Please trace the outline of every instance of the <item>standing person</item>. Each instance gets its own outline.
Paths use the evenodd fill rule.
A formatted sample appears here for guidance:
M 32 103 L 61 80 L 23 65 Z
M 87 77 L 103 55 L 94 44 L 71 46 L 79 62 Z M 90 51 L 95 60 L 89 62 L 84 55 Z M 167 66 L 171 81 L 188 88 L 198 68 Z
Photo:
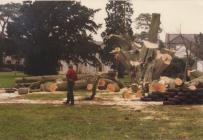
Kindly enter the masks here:
M 73 93 L 75 81 L 77 80 L 77 75 L 75 71 L 76 70 L 74 70 L 72 65 L 70 65 L 66 75 L 67 81 L 67 101 L 64 103 L 67 104 L 74 105 L 74 94 Z

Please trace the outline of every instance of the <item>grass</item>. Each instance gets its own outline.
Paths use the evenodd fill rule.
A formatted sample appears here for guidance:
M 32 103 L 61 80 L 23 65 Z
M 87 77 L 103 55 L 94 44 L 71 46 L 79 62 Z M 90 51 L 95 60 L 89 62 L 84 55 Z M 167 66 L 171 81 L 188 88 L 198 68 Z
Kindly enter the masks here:
M 136 140 L 202 140 L 203 136 L 203 106 L 184 107 L 182 106 L 161 106 L 149 107 L 140 111 L 121 111 L 115 108 L 110 107 L 92 106 L 77 106 L 73 107 L 44 105 L 10 105 L 6 104 L 4 105 L 0 105 L 0 139 L 13 140 L 63 140 L 121 140 L 125 139 Z
M 124 78 L 121 78 L 120 81 L 126 85 L 129 85 L 130 81 L 131 83 L 130 76 L 129 75 L 125 75 Z
M 15 79 L 16 77 L 20 77 L 24 76 L 24 74 L 19 72 L 14 73 L 16 72 L 0 72 L 0 88 L 6 88 L 13 87 L 15 84 Z

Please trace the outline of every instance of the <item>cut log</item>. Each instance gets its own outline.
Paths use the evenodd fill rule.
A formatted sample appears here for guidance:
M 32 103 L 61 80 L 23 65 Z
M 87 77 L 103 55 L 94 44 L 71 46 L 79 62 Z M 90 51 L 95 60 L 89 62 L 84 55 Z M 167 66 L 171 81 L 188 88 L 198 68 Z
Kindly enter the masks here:
M 56 91 L 67 91 L 67 82 L 65 81 L 63 82 L 57 83 L 57 87 Z
M 169 77 L 163 76 L 161 77 L 160 78 L 159 83 L 167 85 L 169 85 L 169 84 L 174 82 L 174 79 Z
M 151 83 L 149 89 L 150 94 L 152 92 L 165 92 L 166 90 L 166 85 L 159 83 L 155 81 Z
M 86 89 L 88 84 L 87 80 L 77 80 L 75 83 L 74 89 Z M 60 91 L 67 91 L 67 82 L 65 81 L 66 82 L 57 83 L 57 89 L 55 90 Z
M 105 80 L 104 79 L 100 79 L 98 83 L 97 88 L 100 90 L 105 90 L 107 88 L 107 84 Z
M 51 92 L 55 92 L 57 88 L 57 84 L 52 82 L 49 82 L 45 83 L 41 85 L 41 89 L 42 91 Z
M 99 79 L 104 78 L 109 79 L 114 82 L 119 86 L 119 89 L 124 87 L 123 83 L 122 83 L 115 78 L 115 72 L 110 72 L 106 73 L 103 73 L 95 76 L 94 79 L 92 93 L 90 97 L 86 99 L 93 100 L 96 95 L 96 91 L 99 80 Z M 108 84 L 107 87 L 108 89 Z
M 19 88 L 18 90 L 18 94 L 22 95 L 23 94 L 28 94 L 29 92 L 29 88 Z
M 109 79 L 105 79 L 103 78 L 99 80 L 97 87 L 99 90 L 106 90 L 107 89 L 107 85 L 111 83 L 112 83 L 112 84 L 116 82 L 114 81 Z
M 88 84 L 87 87 L 87 91 L 92 91 L 93 87 L 93 84 Z
M 57 84 L 56 83 L 52 83 L 49 87 L 50 92 L 55 92 L 57 88 Z
M 122 93 L 122 97 L 125 99 L 132 99 L 132 94 L 130 90 L 126 90 Z
M 183 84 L 183 80 L 179 79 L 181 78 L 176 78 L 175 80 L 175 84 L 178 86 L 182 86 Z
M 105 86 L 106 84 L 105 80 L 104 79 L 100 79 L 98 83 L 98 86 Z
M 164 84 L 167 88 L 172 89 L 182 86 L 184 83 L 182 79 L 178 78 L 174 79 L 169 77 L 163 76 L 164 77 L 160 77 L 159 83 Z
M 119 88 L 118 84 L 114 83 L 113 84 L 111 83 L 107 85 L 107 90 L 111 92 L 119 92 L 120 90 L 120 86 Z
M 137 90 L 136 94 L 136 98 L 140 98 L 143 97 L 142 92 L 142 90 Z

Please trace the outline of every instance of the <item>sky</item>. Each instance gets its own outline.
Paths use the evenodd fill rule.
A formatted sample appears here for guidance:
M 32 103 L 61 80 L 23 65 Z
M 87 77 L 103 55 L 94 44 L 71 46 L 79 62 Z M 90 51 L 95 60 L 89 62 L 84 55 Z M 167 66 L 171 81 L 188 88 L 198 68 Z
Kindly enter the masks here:
M 160 38 L 165 41 L 165 34 L 168 33 L 187 33 L 185 34 L 193 33 L 191 34 L 203 32 L 203 0 L 129 0 L 131 1 L 133 5 L 134 13 L 132 18 L 133 22 L 137 16 L 141 13 L 160 13 L 161 15 L 161 27 L 163 28 L 163 32 L 160 34 Z M 94 37 L 95 40 L 100 41 L 102 40 L 101 35 L 102 31 L 106 30 L 105 29 L 105 23 L 104 19 L 105 19 L 107 15 L 106 14 L 105 7 L 108 0 L 78 0 L 84 5 L 90 8 L 97 9 L 102 9 L 97 13 L 95 14 L 94 21 L 97 23 L 103 24 L 102 28 L 98 30 L 98 32 Z M 22 2 L 22 0 L 0 0 L 0 4 L 11 2 Z M 135 23 L 134 21 L 132 27 L 134 31 L 135 32 L 136 32 Z

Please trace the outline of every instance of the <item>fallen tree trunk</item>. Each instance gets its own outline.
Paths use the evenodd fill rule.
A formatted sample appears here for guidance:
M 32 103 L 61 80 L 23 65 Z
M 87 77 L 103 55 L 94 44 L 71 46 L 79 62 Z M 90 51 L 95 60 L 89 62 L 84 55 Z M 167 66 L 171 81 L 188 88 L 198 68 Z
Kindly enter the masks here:
M 33 90 L 36 89 L 40 89 L 40 85 L 43 83 L 40 81 L 32 83 L 29 85 L 29 88 Z
M 40 81 L 44 82 L 55 81 L 58 79 L 60 79 L 64 81 L 66 80 L 66 76 L 64 75 L 50 75 L 46 76 L 35 76 L 29 77 L 17 78 L 15 79 L 16 83 L 31 83 Z M 85 74 L 79 74 L 78 76 L 78 80 L 82 79 L 91 80 L 94 76 L 95 75 Z
M 116 83 L 117 83 L 120 88 L 123 88 L 124 86 L 121 82 L 115 79 L 115 73 L 113 72 L 108 72 L 110 73 L 105 73 L 95 76 L 95 78 L 93 84 L 92 95 L 88 98 L 86 99 L 91 100 L 93 100 L 96 95 L 97 86 L 99 81 L 99 79 L 103 78 L 111 80 Z
M 159 79 L 164 70 L 169 66 L 172 60 L 172 59 L 171 55 L 167 54 L 162 54 L 158 49 L 157 54 L 157 56 L 154 62 L 153 76 L 152 79 L 155 80 Z
M 47 82 L 50 81 L 55 81 L 57 79 L 63 79 L 66 77 L 63 75 L 51 75 L 47 76 L 34 76 L 30 77 L 16 78 L 16 83 L 29 83 L 41 81 Z
M 86 89 L 86 88 L 88 84 L 87 80 L 78 80 L 76 81 L 75 82 L 74 89 Z M 60 91 L 67 91 L 67 81 L 64 82 L 58 83 L 57 84 L 57 89 L 55 90 Z
M 57 88 L 57 84 L 52 82 L 46 82 L 48 83 L 41 84 L 40 88 L 42 92 L 43 91 L 50 92 L 55 92 Z

